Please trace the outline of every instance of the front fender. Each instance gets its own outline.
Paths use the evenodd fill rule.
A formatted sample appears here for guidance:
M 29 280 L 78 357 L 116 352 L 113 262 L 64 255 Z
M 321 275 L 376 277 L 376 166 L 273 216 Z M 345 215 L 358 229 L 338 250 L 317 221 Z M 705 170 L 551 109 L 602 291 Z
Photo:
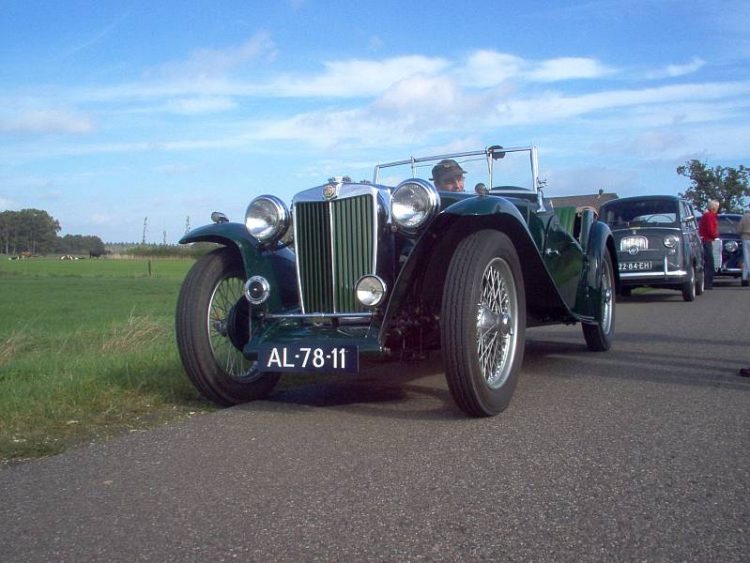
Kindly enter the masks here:
M 537 236 L 543 236 L 544 228 L 536 214 L 530 214 L 531 229 L 515 204 L 507 199 L 495 196 L 463 198 L 444 209 L 428 227 L 416 242 L 394 285 L 394 290 L 386 311 L 381 329 L 381 341 L 387 340 L 389 333 L 400 323 L 408 323 L 411 318 L 436 319 L 440 313 L 444 282 L 451 259 L 459 242 L 476 231 L 490 229 L 505 233 L 512 241 L 518 253 L 522 265 L 530 323 L 552 320 L 574 320 L 569 310 L 562 300 L 540 256 L 532 231 L 537 232 Z
M 250 235 L 244 225 L 239 223 L 226 222 L 201 226 L 189 232 L 180 239 L 179 243 L 184 244 L 200 242 L 210 242 L 236 249 L 244 267 L 246 279 L 254 275 L 261 275 L 267 279 L 271 287 L 271 292 L 267 305 L 270 310 L 274 311 L 284 307 L 295 306 L 298 302 L 295 254 L 281 244 L 266 246 Z

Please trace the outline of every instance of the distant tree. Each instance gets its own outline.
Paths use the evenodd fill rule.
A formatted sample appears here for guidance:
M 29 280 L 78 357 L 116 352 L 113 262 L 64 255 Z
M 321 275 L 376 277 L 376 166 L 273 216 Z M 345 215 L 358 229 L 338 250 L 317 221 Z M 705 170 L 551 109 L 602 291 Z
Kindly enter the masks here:
M 737 168 L 717 166 L 711 169 L 704 163 L 694 159 L 676 168 L 678 174 L 687 177 L 691 180 L 691 185 L 681 196 L 691 201 L 698 210 L 706 210 L 708 201 L 714 199 L 720 202 L 720 210 L 724 212 L 740 212 L 744 207 L 744 199 L 750 197 L 750 187 L 748 174 L 749 170 L 742 165 Z
M 61 254 L 86 254 L 98 256 L 105 254 L 105 247 L 103 241 L 97 236 L 71 235 L 66 235 L 57 239 L 54 252 Z
M 0 214 L 0 247 L 7 254 L 15 254 L 23 252 L 29 252 L 33 254 L 41 254 L 52 251 L 56 243 L 57 233 L 61 228 L 58 221 L 51 216 L 45 211 L 36 209 L 25 209 L 18 211 L 5 211 Z
M 0 213 L 0 252 L 7 254 L 18 254 L 17 242 L 17 234 L 19 219 L 17 211 L 4 211 Z

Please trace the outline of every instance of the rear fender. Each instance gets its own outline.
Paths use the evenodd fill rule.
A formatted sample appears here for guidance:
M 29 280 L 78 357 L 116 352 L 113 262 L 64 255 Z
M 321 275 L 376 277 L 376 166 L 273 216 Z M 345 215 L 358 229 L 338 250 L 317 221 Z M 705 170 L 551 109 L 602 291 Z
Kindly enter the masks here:
M 605 256 L 609 252 L 613 268 L 615 288 L 619 289 L 620 284 L 617 254 L 613 236 L 608 226 L 603 221 L 594 221 L 591 225 L 588 233 L 586 245 L 586 265 L 579 289 L 574 312 L 580 316 L 595 319 L 600 312 L 600 295 L 599 280 Z
M 202 226 L 191 231 L 181 238 L 179 243 L 184 244 L 200 242 L 209 242 L 236 249 L 237 259 L 242 261 L 244 267 L 246 279 L 254 275 L 261 275 L 269 281 L 271 291 L 267 305 L 269 310 L 274 311 L 284 307 L 295 306 L 298 302 L 295 254 L 281 244 L 270 246 L 264 245 L 249 234 L 243 224 L 227 222 Z

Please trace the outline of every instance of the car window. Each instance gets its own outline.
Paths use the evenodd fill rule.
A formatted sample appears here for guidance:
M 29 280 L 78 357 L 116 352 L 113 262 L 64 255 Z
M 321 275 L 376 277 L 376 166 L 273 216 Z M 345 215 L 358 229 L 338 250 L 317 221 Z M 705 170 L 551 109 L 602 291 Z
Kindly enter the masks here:
M 615 228 L 639 227 L 652 226 L 671 227 L 678 226 L 678 210 L 677 201 L 673 200 L 648 199 L 648 200 L 623 201 L 621 202 L 615 201 L 607 203 L 603 209 L 602 218 L 605 222 Z
M 739 217 L 719 216 L 718 219 L 718 227 L 720 235 L 724 235 L 728 234 L 737 235 L 737 225 L 739 221 Z

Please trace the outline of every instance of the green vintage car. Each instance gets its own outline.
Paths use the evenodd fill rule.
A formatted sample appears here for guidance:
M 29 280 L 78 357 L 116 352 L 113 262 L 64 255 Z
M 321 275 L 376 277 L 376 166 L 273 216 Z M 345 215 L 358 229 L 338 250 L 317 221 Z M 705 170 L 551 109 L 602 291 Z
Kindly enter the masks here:
M 615 321 L 616 253 L 610 229 L 589 209 L 553 208 L 542 192 L 536 147 L 489 147 L 482 150 L 409 159 L 376 165 L 372 181 L 355 181 L 341 176 L 296 194 L 289 207 L 275 195 L 260 195 L 248 205 L 244 223 L 229 222 L 221 212 L 212 214 L 213 223 L 189 232 L 180 243 L 214 242 L 222 245 L 197 261 L 186 277 L 179 296 L 176 318 L 177 345 L 187 374 L 204 398 L 225 406 L 267 397 L 283 373 L 357 373 L 368 361 L 419 359 L 434 351 L 441 351 L 448 387 L 457 405 L 470 416 L 492 416 L 507 408 L 522 366 L 526 327 L 556 323 L 581 324 L 589 350 L 600 351 L 610 349 Z M 464 178 L 478 181 L 473 191 L 441 191 L 437 176 L 445 167 L 461 173 L 449 189 L 462 190 Z

